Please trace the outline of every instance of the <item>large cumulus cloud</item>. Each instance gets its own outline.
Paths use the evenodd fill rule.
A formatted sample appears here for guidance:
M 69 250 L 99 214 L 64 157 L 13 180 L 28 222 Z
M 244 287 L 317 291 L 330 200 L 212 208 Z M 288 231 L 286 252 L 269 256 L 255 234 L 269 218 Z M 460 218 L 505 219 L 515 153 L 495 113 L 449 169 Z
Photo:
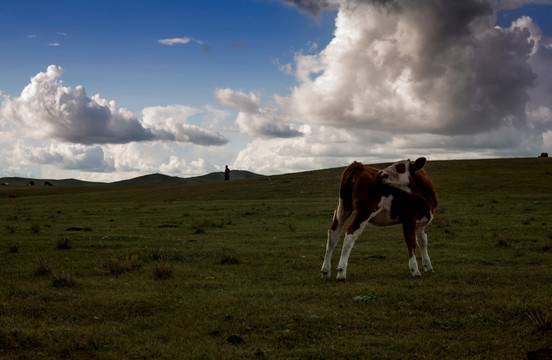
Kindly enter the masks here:
M 202 145 L 223 145 L 229 141 L 213 129 L 203 129 L 186 123 L 187 116 L 194 114 L 179 108 L 169 109 L 164 113 L 170 113 L 171 117 L 161 118 L 164 114 L 160 108 L 145 111 L 147 116 L 143 125 L 134 114 L 126 109 L 118 107 L 115 102 L 102 99 L 99 95 L 87 96 L 84 86 L 66 87 L 58 79 L 64 72 L 60 66 L 50 65 L 45 72 L 41 72 L 34 76 L 18 97 L 5 96 L 1 109 L 3 116 L 28 130 L 30 135 L 39 138 L 71 143 L 88 145 L 97 144 L 117 144 L 155 140 L 185 142 Z
M 294 63 L 282 67 L 292 69 L 298 83 L 281 102 L 286 108 L 288 121 L 303 124 L 299 129 L 306 136 L 289 139 L 259 139 L 249 144 L 237 157 L 233 166 L 270 173 L 343 165 L 353 160 L 377 162 L 424 155 L 434 159 L 467 158 L 507 156 L 534 156 L 549 150 L 552 143 L 552 39 L 544 35 L 530 17 L 523 16 L 506 27 L 495 26 L 499 10 L 516 8 L 528 3 L 544 3 L 552 5 L 552 1 L 494 0 L 485 1 L 407 0 L 341 0 L 336 18 L 334 37 L 328 45 L 318 53 L 296 54 Z M 328 2 L 310 11 L 305 7 L 301 8 L 314 16 L 332 5 Z M 304 2 L 288 0 L 299 8 Z
M 525 108 L 530 100 L 529 93 L 535 86 L 539 77 L 529 60 L 534 53 L 536 44 L 528 27 L 514 24 L 509 29 L 494 27 L 495 14 L 490 2 L 471 0 L 460 2 L 412 0 L 396 0 L 387 2 L 365 1 L 342 1 L 336 21 L 335 37 L 325 49 L 318 54 L 316 66 L 312 66 L 312 56 L 297 58 L 296 69 L 300 82 L 294 89 L 290 97 L 290 108 L 295 115 L 311 123 L 354 128 L 365 128 L 388 131 L 425 132 L 448 135 L 473 134 L 494 130 L 502 126 L 513 126 L 524 128 L 527 124 Z M 309 68 L 315 69 L 306 77 Z

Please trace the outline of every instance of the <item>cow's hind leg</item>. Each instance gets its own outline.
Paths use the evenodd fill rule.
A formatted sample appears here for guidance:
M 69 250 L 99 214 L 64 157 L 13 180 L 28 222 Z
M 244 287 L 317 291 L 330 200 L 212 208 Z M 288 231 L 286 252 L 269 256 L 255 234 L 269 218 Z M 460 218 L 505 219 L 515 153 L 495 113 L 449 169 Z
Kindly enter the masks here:
M 343 203 L 341 199 L 340 200 L 337 209 L 335 210 L 332 225 L 328 231 L 328 235 L 326 247 L 326 251 L 324 261 L 321 270 L 323 278 L 329 279 L 331 276 L 331 258 L 334 250 L 339 240 L 344 224 L 346 220 L 349 216 L 351 212 L 344 211 L 343 207 Z
M 433 272 L 433 270 L 430 259 L 429 257 L 427 247 L 428 249 L 428 240 L 427 235 L 425 231 L 425 227 L 421 227 L 416 229 L 416 236 L 418 245 L 420 248 L 421 255 L 422 257 L 422 263 L 425 271 L 428 272 Z
M 365 217 L 358 213 L 357 213 L 353 221 L 347 230 L 344 240 L 342 251 L 340 259 L 337 270 L 337 280 L 344 281 L 346 280 L 346 276 L 349 256 L 356 240 L 361 234 L 368 221 Z M 366 219 L 363 222 L 362 219 Z

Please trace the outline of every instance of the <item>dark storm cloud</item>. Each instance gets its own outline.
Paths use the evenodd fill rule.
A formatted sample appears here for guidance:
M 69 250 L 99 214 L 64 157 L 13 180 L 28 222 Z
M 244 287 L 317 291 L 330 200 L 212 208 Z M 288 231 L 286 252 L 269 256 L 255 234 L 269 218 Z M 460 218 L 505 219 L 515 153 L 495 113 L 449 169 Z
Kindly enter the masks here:
M 301 12 L 306 13 L 314 17 L 318 17 L 324 10 L 329 9 L 336 9 L 336 2 L 327 0 L 279 0 L 285 3 L 294 6 Z
M 521 23 L 505 29 L 495 27 L 495 10 L 491 1 L 400 0 L 390 1 L 358 1 L 346 0 L 341 2 L 333 41 L 316 56 L 297 56 L 296 68 L 301 82 L 290 95 L 290 108 L 297 118 L 309 123 L 351 128 L 363 128 L 383 131 L 420 132 L 446 135 L 475 134 L 510 126 L 521 129 L 532 126 L 527 122 L 526 109 L 532 99 L 530 93 L 540 81 L 549 81 L 546 74 L 531 64 L 537 44 L 529 27 Z M 552 58 L 543 59 L 541 50 L 540 69 L 544 69 L 543 64 L 552 65 Z

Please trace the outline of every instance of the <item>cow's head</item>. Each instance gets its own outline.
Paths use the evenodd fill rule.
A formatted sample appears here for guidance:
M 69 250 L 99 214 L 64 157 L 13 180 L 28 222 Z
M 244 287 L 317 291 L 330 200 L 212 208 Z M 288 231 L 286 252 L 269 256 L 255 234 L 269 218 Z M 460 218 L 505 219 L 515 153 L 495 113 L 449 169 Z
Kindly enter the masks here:
M 383 183 L 411 194 L 411 188 L 409 187 L 412 175 L 417 171 L 423 168 L 427 158 L 421 157 L 414 162 L 409 161 L 411 160 L 405 160 L 399 161 L 384 169 L 378 172 L 378 178 Z

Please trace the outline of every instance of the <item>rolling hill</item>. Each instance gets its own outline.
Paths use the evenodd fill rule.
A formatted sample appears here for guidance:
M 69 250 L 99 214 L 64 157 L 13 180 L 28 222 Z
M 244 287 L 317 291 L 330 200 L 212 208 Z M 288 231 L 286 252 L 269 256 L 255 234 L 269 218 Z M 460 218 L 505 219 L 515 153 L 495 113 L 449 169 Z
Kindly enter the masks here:
M 215 172 L 205 175 L 194 177 L 185 178 L 160 174 L 159 173 L 146 175 L 130 179 L 118 181 L 110 183 L 84 181 L 75 179 L 38 179 L 18 177 L 6 177 L 0 178 L 0 183 L 10 186 L 25 186 L 32 183 L 36 186 L 43 186 L 47 183 L 57 186 L 83 186 L 106 185 L 177 185 L 196 184 L 223 181 L 224 177 L 224 172 Z M 233 170 L 231 174 L 231 180 L 237 180 L 264 176 L 247 171 L 237 170 Z
M 224 181 L 224 172 L 214 172 L 212 173 L 195 177 L 185 178 L 169 176 L 157 173 L 111 183 L 115 185 L 179 185 L 196 184 L 220 181 Z M 231 174 L 231 179 L 234 180 L 244 179 L 263 176 L 247 171 L 233 170 Z
M 15 186 L 26 186 L 32 183 L 36 186 L 45 186 L 46 182 L 56 186 L 85 186 L 104 185 L 107 183 L 97 182 L 93 182 L 85 181 L 74 179 L 40 179 L 17 177 L 4 177 L 0 178 L 0 182 L 2 185 Z

